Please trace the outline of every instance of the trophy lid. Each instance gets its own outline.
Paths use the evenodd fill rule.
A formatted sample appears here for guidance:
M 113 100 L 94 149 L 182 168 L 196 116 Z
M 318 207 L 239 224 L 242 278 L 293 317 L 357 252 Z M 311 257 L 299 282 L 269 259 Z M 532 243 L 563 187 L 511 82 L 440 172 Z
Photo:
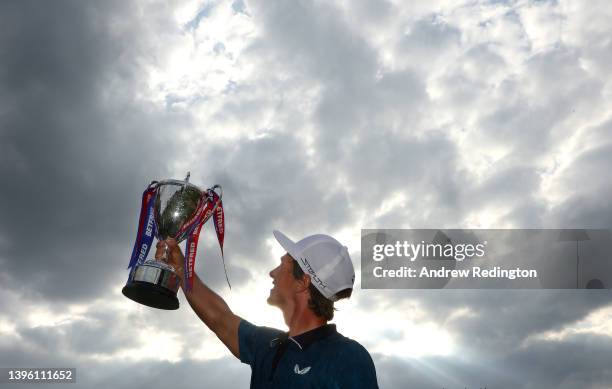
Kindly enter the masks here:
M 183 185 L 183 186 L 199 190 L 199 191 L 203 192 L 203 190 L 199 187 L 187 181 L 174 179 L 165 179 L 157 182 L 157 185 Z
M 158 181 L 153 182 L 158 186 L 165 185 L 179 185 L 185 187 L 194 189 L 200 192 L 206 192 L 199 187 L 189 182 L 190 176 L 190 172 L 187 172 L 186 178 L 184 180 L 170 179 L 166 179 Z M 217 194 L 222 198 L 222 189 L 220 185 L 215 185 L 206 191 L 211 190 L 215 191 L 218 190 Z

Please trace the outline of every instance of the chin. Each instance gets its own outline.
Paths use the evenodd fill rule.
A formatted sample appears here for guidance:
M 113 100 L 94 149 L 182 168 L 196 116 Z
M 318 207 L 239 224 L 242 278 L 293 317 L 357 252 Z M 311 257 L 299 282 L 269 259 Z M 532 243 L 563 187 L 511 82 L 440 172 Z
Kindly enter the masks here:
M 271 290 L 270 294 L 267 299 L 267 303 L 272 306 L 277 306 L 278 304 L 276 296 L 274 296 L 274 294 Z

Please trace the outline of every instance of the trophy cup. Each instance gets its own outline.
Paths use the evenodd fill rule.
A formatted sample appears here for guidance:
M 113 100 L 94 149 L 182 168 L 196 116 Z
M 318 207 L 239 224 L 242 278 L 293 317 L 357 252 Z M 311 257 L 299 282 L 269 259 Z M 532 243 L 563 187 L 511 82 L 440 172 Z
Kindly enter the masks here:
M 151 307 L 168 310 L 178 309 L 179 305 L 177 294 L 180 284 L 180 276 L 175 268 L 166 262 L 168 253 L 166 248 L 161 259 L 145 259 L 152 245 L 153 236 L 162 241 L 172 237 L 178 242 L 188 239 L 184 267 L 186 287 L 191 288 L 198 236 L 202 225 L 215 213 L 214 222 L 222 253 L 223 249 L 224 218 L 221 200 L 222 194 L 221 187 L 217 185 L 204 191 L 189 182 L 189 172 L 184 180 L 165 180 L 151 183 L 144 192 L 138 233 L 129 267 L 131 269 L 128 280 L 122 291 L 125 296 L 134 301 Z

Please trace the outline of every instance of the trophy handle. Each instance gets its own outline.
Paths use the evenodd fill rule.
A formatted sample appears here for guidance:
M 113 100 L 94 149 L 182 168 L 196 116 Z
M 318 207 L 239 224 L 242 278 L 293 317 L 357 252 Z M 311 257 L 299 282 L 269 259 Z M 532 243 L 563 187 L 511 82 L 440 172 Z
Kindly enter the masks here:
M 221 186 L 217 184 L 214 185 L 214 186 L 209 189 L 209 190 L 214 192 L 218 195 L 220 199 L 222 199 L 223 193 L 223 191 Z M 217 193 L 216 189 L 220 190 Z

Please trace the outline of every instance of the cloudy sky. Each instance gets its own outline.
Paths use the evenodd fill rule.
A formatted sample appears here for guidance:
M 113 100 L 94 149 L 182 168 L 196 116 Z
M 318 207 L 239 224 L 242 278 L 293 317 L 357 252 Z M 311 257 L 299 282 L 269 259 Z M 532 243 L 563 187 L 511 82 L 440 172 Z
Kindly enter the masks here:
M 224 296 L 235 312 L 255 323 L 285 328 L 280 313 L 264 302 L 272 283 L 267 274 L 282 253 L 270 232 L 277 227 L 295 239 L 318 231 L 332 234 L 347 244 L 358 268 L 360 228 L 611 228 L 612 98 L 612 12 L 607 1 L 379 1 L 235 1 L 56 1 L 50 2 L 2 1 L 0 9 L 0 367 L 77 367 L 77 388 L 147 388 L 179 385 L 183 388 L 246 388 L 250 369 L 232 357 L 192 312 L 181 294 L 181 310 L 166 312 L 139 306 L 121 295 L 136 228 L 142 190 L 153 179 L 182 178 L 189 169 L 196 185 L 223 185 L 227 225 L 225 250 L 232 290 L 227 289 L 212 226 L 203 229 L 196 269 L 205 282 Z M 609 388 L 612 384 L 612 296 L 609 291 L 452 291 L 362 290 L 358 287 L 351 300 L 340 303 L 336 319 L 340 331 L 365 345 L 373 356 L 381 388 Z

